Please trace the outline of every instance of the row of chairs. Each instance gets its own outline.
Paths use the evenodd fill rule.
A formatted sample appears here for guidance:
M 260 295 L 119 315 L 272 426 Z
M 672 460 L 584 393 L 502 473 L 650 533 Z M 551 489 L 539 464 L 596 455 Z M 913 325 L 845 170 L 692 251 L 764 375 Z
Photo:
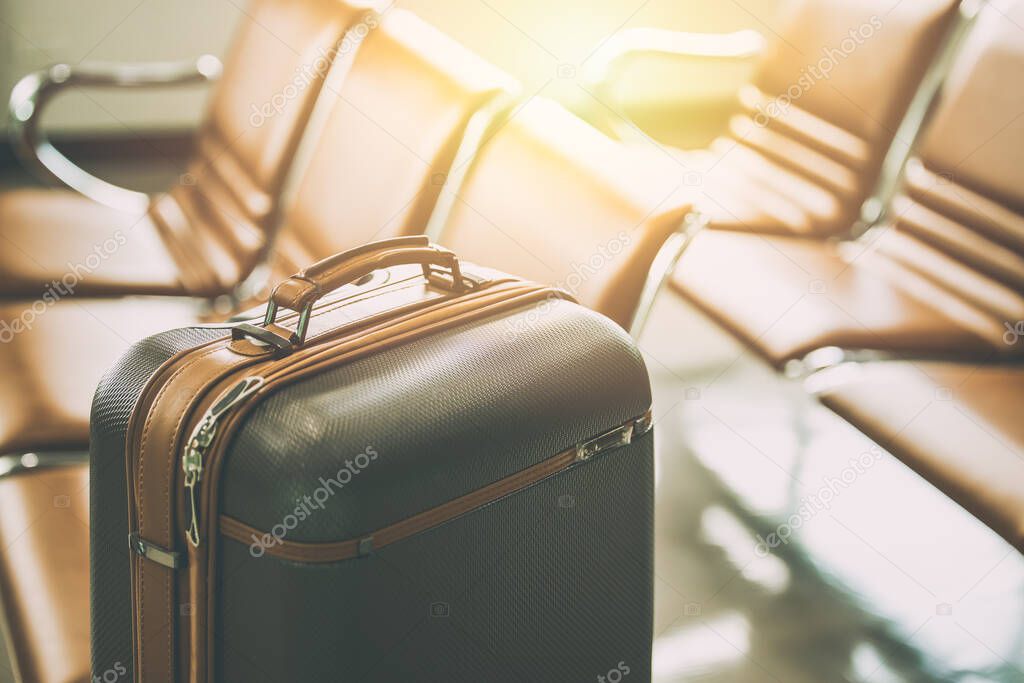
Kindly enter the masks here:
M 12 108 L 39 165 L 79 192 L 21 190 L 0 194 L 0 223 L 9 248 L 0 251 L 3 339 L 0 444 L 7 469 L 36 471 L 0 480 L 0 580 L 18 664 L 25 680 L 76 681 L 88 672 L 87 468 L 41 468 L 78 461 L 87 446 L 89 400 L 100 373 L 134 340 L 161 329 L 227 315 L 299 265 L 374 239 L 423 232 L 470 260 L 562 286 L 626 327 L 642 318 L 663 276 L 682 253 L 671 284 L 780 366 L 794 360 L 816 369 L 872 352 L 970 354 L 970 358 L 1014 358 L 1020 349 L 989 344 L 996 315 L 1017 315 L 1020 298 L 1021 219 L 1012 163 L 1015 127 L 998 128 L 1016 101 L 1005 83 L 1024 58 L 996 15 L 985 12 L 962 50 L 920 154 L 882 224 L 879 199 L 908 152 L 916 104 L 931 102 L 945 61 L 973 13 L 954 0 L 897 3 L 802 2 L 786 35 L 767 51 L 755 82 L 741 94 L 747 110 L 733 121 L 728 135 L 700 154 L 615 142 L 556 104 L 540 97 L 522 98 L 514 80 L 408 12 L 329 0 L 257 0 L 250 5 L 219 79 L 189 167 L 178 184 L 155 199 L 112 186 L 70 165 L 33 127 L 43 102 L 63 87 L 212 78 L 219 69 L 208 58 L 180 70 L 106 72 L 58 66 L 18 86 Z M 895 412 L 873 395 L 888 372 L 908 374 L 900 363 L 857 364 L 858 380 L 844 362 L 813 375 L 824 400 L 913 465 L 915 459 L 882 426 Z M 986 474 L 965 500 L 962 485 L 980 470 L 958 453 L 966 472 L 921 462 L 920 470 L 1020 546 L 1020 493 L 985 498 Z M 805 64 L 860 23 L 876 31 L 835 65 L 834 74 L 762 122 L 764 108 L 798 82 Z M 965 165 L 954 146 L 1006 133 L 990 150 Z M 971 374 L 980 395 L 1014 375 L 1000 368 Z M 858 223 L 876 226 L 857 241 L 824 240 Z M 883 250 L 881 244 L 923 244 L 917 251 Z M 849 350 L 823 362 L 822 346 Z M 866 311 L 840 317 L 852 300 Z M 944 366 L 933 377 L 948 378 L 959 366 Z M 201 313 L 195 297 L 217 304 Z M 861 322 L 860 316 L 880 315 L 882 324 Z M 703 174 L 699 189 L 690 180 L 694 168 Z M 779 262 L 798 268 L 789 280 Z M 1006 430 L 1015 422 L 986 417 Z M 926 382 L 908 384 L 922 396 Z
M 938 487 L 1024 552 L 1024 367 L 1024 177 L 1017 156 L 1024 152 L 1024 92 L 1014 80 L 1024 61 L 1019 25 L 1024 19 L 1024 3 L 1016 2 L 984 6 L 957 53 L 937 104 L 881 218 L 856 238 L 821 240 L 774 235 L 708 231 L 695 238 L 672 277 L 673 288 L 776 367 L 807 378 L 806 385 L 829 406 Z
M 1024 551 L 1024 424 L 1018 419 L 1024 408 L 1024 185 L 1018 157 L 1024 150 L 1024 92 L 1014 81 L 1024 59 L 1020 33 L 1024 4 L 1016 0 L 880 3 L 796 2 L 760 61 L 753 82 L 738 93 L 742 111 L 730 120 L 727 132 L 705 150 L 670 153 L 700 177 L 701 193 L 694 201 L 711 228 L 691 240 L 670 278 L 672 288 L 772 365 L 799 378 L 829 406 L 993 528 L 1017 548 Z M 614 77 L 600 89 L 613 101 L 617 85 L 651 63 L 652 54 L 672 60 L 723 58 L 695 49 L 686 36 L 667 37 L 647 29 L 621 39 L 622 48 L 605 59 L 604 72 Z M 614 129 L 633 136 L 629 124 Z
M 0 369 L 6 377 L 0 395 L 0 450 L 14 476 L 0 478 L 0 576 L 20 677 L 37 681 L 85 680 L 89 670 L 87 466 L 80 456 L 88 449 L 90 396 L 102 373 L 133 341 L 159 330 L 224 317 L 260 298 L 260 288 L 294 272 L 299 266 L 368 241 L 425 231 L 467 259 L 566 287 L 587 303 L 628 327 L 653 256 L 691 209 L 674 191 L 681 182 L 674 165 L 615 142 L 549 99 L 519 97 L 517 82 L 409 12 L 327 0 L 253 0 L 223 68 L 186 174 L 168 192 L 150 199 L 69 168 L 27 120 L 26 147 L 37 151 L 38 163 L 79 191 L 17 190 L 0 195 L 0 223 L 10 246 L 0 258 L 2 312 L 10 336 L 0 348 Z M 43 73 L 22 100 L 39 102 L 53 81 L 87 84 L 67 67 Z

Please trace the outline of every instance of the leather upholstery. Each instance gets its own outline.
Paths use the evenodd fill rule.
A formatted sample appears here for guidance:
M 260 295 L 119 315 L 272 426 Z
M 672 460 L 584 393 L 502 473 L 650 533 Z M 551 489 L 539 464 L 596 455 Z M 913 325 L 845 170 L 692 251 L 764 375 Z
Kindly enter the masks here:
M 302 265 L 368 242 L 424 231 L 471 117 L 491 100 L 518 87 L 511 78 L 412 13 L 392 9 L 383 16 L 380 26 L 365 39 L 345 80 L 335 88 L 329 85 L 322 96 L 332 104 L 326 122 L 316 134 L 317 144 L 303 172 L 281 236 L 282 270 L 292 272 Z
M 679 226 L 690 207 L 684 184 L 684 170 L 669 158 L 645 146 L 635 148 L 615 142 L 551 101 L 535 97 L 520 109 L 488 142 L 472 165 L 438 241 L 466 259 L 541 282 L 559 285 L 587 305 L 628 327 L 650 265 L 662 243 Z
M 824 346 L 941 353 L 965 353 L 982 356 L 1010 351 L 1002 341 L 1002 324 L 975 308 L 961 303 L 950 294 L 935 290 L 912 272 L 897 268 L 877 252 L 849 244 L 845 245 L 801 239 L 709 231 L 699 234 L 682 258 L 673 280 L 674 287 L 776 366 Z
M 89 543 L 88 466 L 82 465 L 22 472 L 0 479 L 0 597 L 15 661 L 21 680 L 34 683 L 83 683 L 90 680 L 89 649 L 90 638 L 88 548 Z M 117 663 L 111 661 L 110 668 L 116 672 Z
M 1024 551 L 1024 423 L 1020 418 L 1024 409 L 1024 367 L 975 366 L 932 363 L 878 363 L 849 368 L 841 366 L 842 374 L 833 370 L 837 379 L 821 395 L 824 402 L 1003 536 L 1019 550 Z
M 944 95 L 925 136 L 919 159 L 909 165 L 902 193 L 894 200 L 888 223 L 855 242 L 836 244 L 732 234 L 702 234 L 681 261 L 673 282 L 684 294 L 736 332 L 776 364 L 819 347 L 830 345 L 888 350 L 1018 356 L 1024 353 L 1024 341 L 1005 342 L 1006 327 L 1024 319 L 1024 174 L 1015 162 L 1024 152 L 1024 94 L 1006 86 L 1024 64 L 1024 48 L 1015 25 L 995 9 L 985 9 L 949 78 Z M 1013 11 L 1024 22 L 1024 6 L 1017 4 Z
M 102 374 L 134 341 L 161 330 L 194 321 L 196 315 L 194 305 L 186 301 L 169 298 L 140 299 L 119 300 L 78 299 L 48 306 L 41 301 L 35 304 L 9 303 L 0 307 L 0 373 L 5 379 L 0 385 L 0 453 L 59 448 L 86 448 L 88 444 L 88 423 L 93 392 Z
M 212 94 L 208 114 L 198 134 L 194 156 L 180 182 L 153 200 L 146 219 L 91 205 L 90 201 L 67 192 L 15 192 L 13 197 L 0 197 L 0 232 L 24 251 L 0 259 L 0 293 L 10 296 L 38 296 L 47 283 L 64 275 L 67 261 L 82 260 L 116 228 L 133 226 L 123 253 L 104 261 L 79 284 L 78 295 L 167 293 L 213 295 L 229 290 L 257 264 L 258 255 L 278 217 L 278 197 L 307 119 L 342 35 L 369 7 L 368 2 L 328 0 L 253 0 L 241 15 L 241 23 L 225 62 L 222 79 Z M 160 247 L 155 237 L 159 236 L 167 246 Z
M 100 205 L 72 191 L 60 190 L 18 189 L 0 194 L 0 296 L 38 297 L 46 291 L 47 285 L 56 280 L 75 293 L 87 291 L 102 295 L 131 291 L 141 294 L 175 294 L 182 289 L 173 257 L 168 252 L 153 221 L 147 215 L 134 215 Z
M 881 163 L 906 108 L 953 19 L 959 3 L 951 0 L 930 0 L 894 6 L 885 0 L 852 3 L 839 0 L 789 1 L 752 84 L 740 93 L 741 113 L 731 120 L 728 133 L 710 146 L 711 163 L 685 152 L 680 157 L 701 173 L 704 193 L 700 207 L 709 217 L 712 228 L 818 236 L 841 233 L 857 218 L 860 206 L 873 190 Z

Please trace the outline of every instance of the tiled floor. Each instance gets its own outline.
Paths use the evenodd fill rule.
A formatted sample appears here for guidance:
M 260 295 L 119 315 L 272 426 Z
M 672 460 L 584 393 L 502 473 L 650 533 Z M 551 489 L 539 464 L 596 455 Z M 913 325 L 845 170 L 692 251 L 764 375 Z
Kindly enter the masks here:
M 914 681 L 1024 681 L 1024 558 L 919 477 L 803 393 L 798 383 L 781 378 L 669 292 L 662 299 L 641 342 L 654 381 L 658 462 L 655 681 L 820 683 Z M 0 683 L 12 681 L 8 663 L 0 653 Z M 764 543 L 784 536 L 772 549 Z

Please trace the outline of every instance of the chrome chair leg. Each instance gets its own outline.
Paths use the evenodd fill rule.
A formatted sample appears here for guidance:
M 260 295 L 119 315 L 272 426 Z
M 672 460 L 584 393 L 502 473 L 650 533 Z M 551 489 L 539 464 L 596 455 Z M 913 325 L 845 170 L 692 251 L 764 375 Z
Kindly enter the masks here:
M 675 268 L 679 260 L 696 235 L 708 225 L 707 216 L 694 209 L 684 218 L 678 230 L 669 237 L 659 250 L 648 272 L 633 319 L 630 326 L 629 333 L 634 339 L 638 339 L 642 333 L 659 294 Z

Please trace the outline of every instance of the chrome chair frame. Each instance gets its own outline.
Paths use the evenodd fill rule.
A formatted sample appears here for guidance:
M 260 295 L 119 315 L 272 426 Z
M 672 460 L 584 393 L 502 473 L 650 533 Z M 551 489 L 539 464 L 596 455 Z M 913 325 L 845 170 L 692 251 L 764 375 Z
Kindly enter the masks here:
M 130 63 L 87 63 L 74 66 L 60 63 L 24 76 L 13 88 L 8 105 L 12 143 L 23 161 L 46 182 L 56 181 L 103 205 L 123 211 L 142 212 L 148 207 L 150 199 L 147 194 L 112 184 L 87 172 L 54 147 L 40 124 L 44 108 L 50 101 L 70 88 L 95 87 L 120 87 L 133 88 L 174 86 L 215 81 L 221 75 L 222 63 L 214 56 L 206 54 L 192 60 L 177 62 Z

